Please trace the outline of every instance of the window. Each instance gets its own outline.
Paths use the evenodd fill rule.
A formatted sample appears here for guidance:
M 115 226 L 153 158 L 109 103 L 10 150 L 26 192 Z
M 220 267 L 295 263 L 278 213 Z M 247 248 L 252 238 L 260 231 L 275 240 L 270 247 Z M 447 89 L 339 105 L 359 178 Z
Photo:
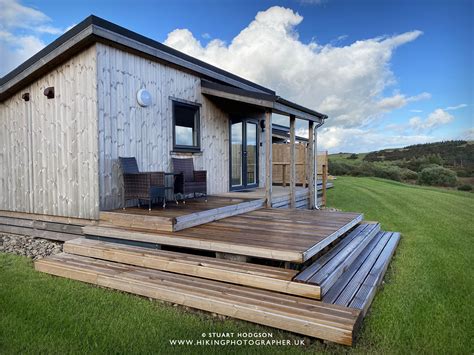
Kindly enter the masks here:
M 173 136 L 174 150 L 179 151 L 200 151 L 200 133 L 199 110 L 199 106 L 173 101 Z

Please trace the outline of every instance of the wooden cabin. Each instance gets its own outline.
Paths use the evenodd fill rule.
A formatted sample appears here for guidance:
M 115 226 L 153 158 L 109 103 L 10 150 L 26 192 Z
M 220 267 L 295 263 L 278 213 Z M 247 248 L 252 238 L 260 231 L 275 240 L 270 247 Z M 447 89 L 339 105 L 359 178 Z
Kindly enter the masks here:
M 98 218 L 100 211 L 122 207 L 122 184 L 118 156 L 135 156 L 141 171 L 170 171 L 172 157 L 193 157 L 196 169 L 208 171 L 208 194 L 217 194 L 266 186 L 265 195 L 271 206 L 271 152 L 272 112 L 289 116 L 294 124 L 295 117 L 308 121 L 312 141 L 326 116 L 281 98 L 273 91 L 177 51 L 162 44 L 94 16 L 90 16 L 0 80 L 0 210 L 92 219 Z M 314 206 L 314 188 L 307 192 L 312 194 L 310 207 Z
M 43 272 L 200 309 L 351 346 L 399 240 L 399 233 L 383 232 L 377 222 L 363 222 L 363 213 L 317 211 L 316 144 L 317 130 L 327 117 L 323 114 L 281 98 L 274 91 L 215 67 L 97 17 L 90 16 L 0 80 L 0 231 L 64 241 L 64 253 L 35 262 L 36 269 Z M 140 172 L 172 172 L 174 158 L 191 158 L 195 170 L 206 171 L 207 198 L 152 209 L 125 206 L 123 174 L 118 157 L 135 157 Z M 289 117 L 287 155 L 278 162 L 272 160 L 272 117 L 274 113 Z M 296 119 L 306 120 L 309 133 L 303 156 L 298 156 L 298 164 L 308 164 L 297 177 Z M 283 186 L 272 186 L 273 163 L 283 164 L 290 172 L 282 174 Z

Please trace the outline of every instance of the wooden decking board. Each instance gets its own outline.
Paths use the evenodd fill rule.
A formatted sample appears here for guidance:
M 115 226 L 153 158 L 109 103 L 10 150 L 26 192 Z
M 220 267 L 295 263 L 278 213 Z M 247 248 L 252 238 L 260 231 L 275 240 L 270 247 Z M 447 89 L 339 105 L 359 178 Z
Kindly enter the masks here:
M 233 317 L 310 336 L 317 337 L 347 345 L 351 345 L 354 337 L 354 329 L 359 317 L 360 311 L 299 297 L 278 294 L 273 292 L 181 275 L 177 275 L 155 270 L 149 270 L 132 266 L 113 268 L 113 263 L 106 262 L 78 256 L 57 255 L 34 263 L 37 270 L 60 276 L 67 277 L 148 297 L 155 298 Z
M 73 234 L 82 235 L 82 225 L 77 225 L 60 223 L 43 221 L 42 220 L 28 219 L 9 217 L 0 217 L 0 224 L 7 225 L 36 229 L 41 230 L 49 230 L 47 231 L 66 233 Z
M 349 304 L 359 289 L 365 278 L 370 271 L 381 252 L 390 238 L 390 234 L 383 233 L 374 249 L 348 283 L 345 288 L 338 297 L 333 304 L 347 305 Z
M 125 239 L 212 251 L 244 255 L 300 263 L 307 260 L 340 236 L 352 228 L 362 220 L 363 215 L 355 213 L 335 213 L 319 211 L 298 211 L 293 211 L 273 209 L 261 209 L 175 232 L 139 230 L 132 228 L 110 228 L 110 226 L 86 226 L 83 230 L 85 234 L 111 238 Z
M 74 234 L 44 230 L 35 229 L 33 228 L 21 227 L 10 225 L 6 225 L 0 224 L 0 232 L 23 235 L 35 238 L 40 238 L 59 241 L 66 241 L 72 239 L 78 238 L 78 235 Z
M 260 245 L 257 246 L 238 243 L 223 242 L 210 239 L 204 236 L 201 238 L 190 238 L 173 235 L 166 235 L 154 233 L 149 233 L 141 231 L 134 231 L 112 228 L 87 226 L 83 229 L 85 234 L 89 235 L 129 240 L 133 240 L 152 243 L 169 245 L 173 246 L 204 250 L 227 253 L 252 256 L 257 257 L 288 261 L 301 262 L 301 253 L 283 249 L 278 249 L 266 248 Z
M 86 225 L 91 225 L 96 224 L 94 220 L 85 219 L 69 217 L 48 215 L 29 213 L 23 212 L 19 212 L 0 210 L 0 216 L 5 217 L 15 218 L 22 219 L 28 219 L 47 222 L 51 222 L 63 224 L 70 224 L 83 226 Z
M 388 254 L 383 256 L 381 260 L 389 262 L 391 256 L 394 250 L 391 246 L 396 246 L 399 238 L 399 234 L 390 232 L 379 232 L 346 272 L 340 277 L 338 281 L 322 299 L 326 302 L 349 306 L 358 294 L 360 292 L 358 299 L 364 297 L 364 292 L 368 292 L 369 296 L 374 297 L 370 294 L 371 290 L 362 291 L 361 288 L 383 251 L 387 248 Z M 367 298 L 358 302 L 365 307 L 368 307 L 372 298 Z M 383 277 L 384 268 L 379 268 L 379 272 L 375 272 L 379 277 Z M 382 265 L 386 268 L 386 264 Z
M 164 231 L 173 232 L 178 231 L 224 218 L 252 211 L 263 207 L 264 199 L 256 199 L 228 198 L 209 196 L 207 202 L 202 198 L 194 200 L 190 200 L 185 204 L 181 202 L 179 205 L 171 203 L 165 208 L 158 207 L 151 210 L 135 207 L 125 209 L 119 209 L 100 213 L 100 218 L 102 222 L 106 222 L 121 227 L 154 231 Z
M 343 273 L 353 262 L 365 248 L 373 237 L 380 231 L 380 224 L 361 224 L 346 236 L 333 248 L 327 253 L 322 256 L 306 269 L 296 276 L 295 280 L 320 286 L 323 296 Z
M 291 281 L 297 271 L 261 265 L 212 258 L 181 253 L 129 246 L 84 239 L 77 239 L 65 243 L 64 251 L 68 253 L 148 268 L 211 279 L 292 294 L 316 299 L 320 299 L 320 290 L 318 286 L 297 283 Z
M 364 317 L 375 295 L 377 288 L 380 284 L 396 249 L 400 239 L 400 233 L 392 233 L 392 235 L 366 278 L 350 303 L 349 306 L 350 307 L 362 310 L 362 315 Z
M 363 215 L 359 216 L 348 223 L 342 226 L 336 231 L 327 236 L 319 242 L 311 247 L 303 253 L 303 259 L 304 261 L 308 260 L 334 241 L 342 235 L 349 231 L 363 220 Z
M 361 253 L 358 257 L 336 282 L 325 294 L 323 298 L 324 301 L 330 303 L 334 303 L 349 282 L 356 273 L 367 258 L 373 250 L 380 240 L 380 234 L 377 234 L 369 243 L 368 245 Z
M 352 263 L 367 245 L 380 229 L 380 225 L 371 225 L 360 235 L 354 240 L 345 248 L 344 252 L 337 255 L 315 275 L 309 280 L 309 283 L 314 284 L 319 284 L 322 289 L 324 289 L 324 294 L 333 285 L 342 274 Z
M 341 240 L 336 246 L 326 253 L 317 259 L 310 265 L 299 273 L 295 278 L 295 281 L 306 282 L 334 257 L 336 254 L 358 235 L 364 231 L 367 227 L 367 225 L 363 224 L 358 226 Z

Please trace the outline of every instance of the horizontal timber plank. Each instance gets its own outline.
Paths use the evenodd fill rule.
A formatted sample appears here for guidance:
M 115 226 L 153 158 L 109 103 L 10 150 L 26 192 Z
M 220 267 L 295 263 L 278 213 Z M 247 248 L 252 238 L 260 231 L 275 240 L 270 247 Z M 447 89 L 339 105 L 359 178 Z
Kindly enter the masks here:
M 394 254 L 400 239 L 400 233 L 395 233 L 385 232 L 391 234 L 389 240 L 380 254 L 379 257 L 350 303 L 348 307 L 359 309 L 362 311 L 361 315 L 365 316 L 369 308 L 376 293 L 378 286 L 382 283 L 383 277 Z
M 78 218 L 59 216 L 47 215 L 19 212 L 0 210 L 0 216 L 7 217 L 25 219 L 29 219 L 41 221 L 51 222 L 58 223 L 79 225 L 81 226 L 88 225 L 92 225 L 97 224 L 95 220 L 84 219 Z
M 88 226 L 82 228 L 85 234 L 111 238 L 125 239 L 146 242 L 235 254 L 301 263 L 307 260 L 353 227 L 362 220 L 363 215 L 358 213 L 348 213 L 316 211 L 269 209 L 262 208 L 250 212 L 244 213 L 175 232 L 144 230 L 127 227 L 110 229 L 110 225 Z
M 73 234 L 82 235 L 82 226 L 78 225 L 60 223 L 29 219 L 24 219 L 9 217 L 0 217 L 0 224 L 29 228 L 41 230 L 45 230 L 57 232 Z
M 291 281 L 298 271 L 248 263 L 218 259 L 182 253 L 158 250 L 147 248 L 130 246 L 81 238 L 65 242 L 64 251 L 68 253 L 143 267 L 193 276 L 211 279 L 254 287 L 316 299 L 320 299 L 320 290 L 318 286 L 310 285 Z
M 360 311 L 299 297 L 279 294 L 274 292 L 230 284 L 188 276 L 130 266 L 125 267 L 119 264 L 77 256 L 73 256 L 66 254 L 60 254 L 35 262 L 36 270 L 59 276 L 66 277 L 102 286 L 183 305 L 301 334 L 347 345 L 351 345 L 354 338 L 354 331 L 359 317 Z
M 320 286 L 324 295 L 337 280 L 350 266 L 353 262 L 369 243 L 374 236 L 380 231 L 380 224 L 361 224 L 354 229 L 326 253 L 319 258 L 312 264 L 295 277 L 295 281 L 308 283 Z
M 176 232 L 172 234 L 167 234 L 151 233 L 143 231 L 137 231 L 115 228 L 95 226 L 87 226 L 83 228 L 84 233 L 88 235 L 130 240 L 188 248 L 228 253 L 280 260 L 296 262 L 302 262 L 302 257 L 301 253 L 284 250 L 277 250 L 270 248 L 265 248 L 260 245 L 259 246 L 225 242 L 203 238 L 194 238 L 179 236 Z
M 0 232 L 8 233 L 13 234 L 23 235 L 35 238 L 40 238 L 58 241 L 62 241 L 62 242 L 73 239 L 78 238 L 78 235 L 74 234 L 44 230 L 33 229 L 31 228 L 0 224 Z

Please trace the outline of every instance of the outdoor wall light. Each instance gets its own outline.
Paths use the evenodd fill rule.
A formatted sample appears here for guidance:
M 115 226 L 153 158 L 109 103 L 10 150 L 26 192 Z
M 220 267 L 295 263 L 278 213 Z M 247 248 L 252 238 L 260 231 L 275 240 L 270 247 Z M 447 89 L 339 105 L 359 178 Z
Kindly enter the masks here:
M 54 87 L 49 87 L 44 90 L 44 95 L 49 99 L 51 99 L 55 97 L 55 94 Z
M 263 132 L 265 129 L 265 120 L 260 120 L 260 126 Z
M 20 97 L 25 101 L 29 101 L 30 99 L 30 95 L 29 93 L 25 93 Z
M 150 92 L 145 89 L 140 89 L 137 93 L 137 101 L 140 106 L 145 107 L 149 106 L 152 102 L 152 98 Z

